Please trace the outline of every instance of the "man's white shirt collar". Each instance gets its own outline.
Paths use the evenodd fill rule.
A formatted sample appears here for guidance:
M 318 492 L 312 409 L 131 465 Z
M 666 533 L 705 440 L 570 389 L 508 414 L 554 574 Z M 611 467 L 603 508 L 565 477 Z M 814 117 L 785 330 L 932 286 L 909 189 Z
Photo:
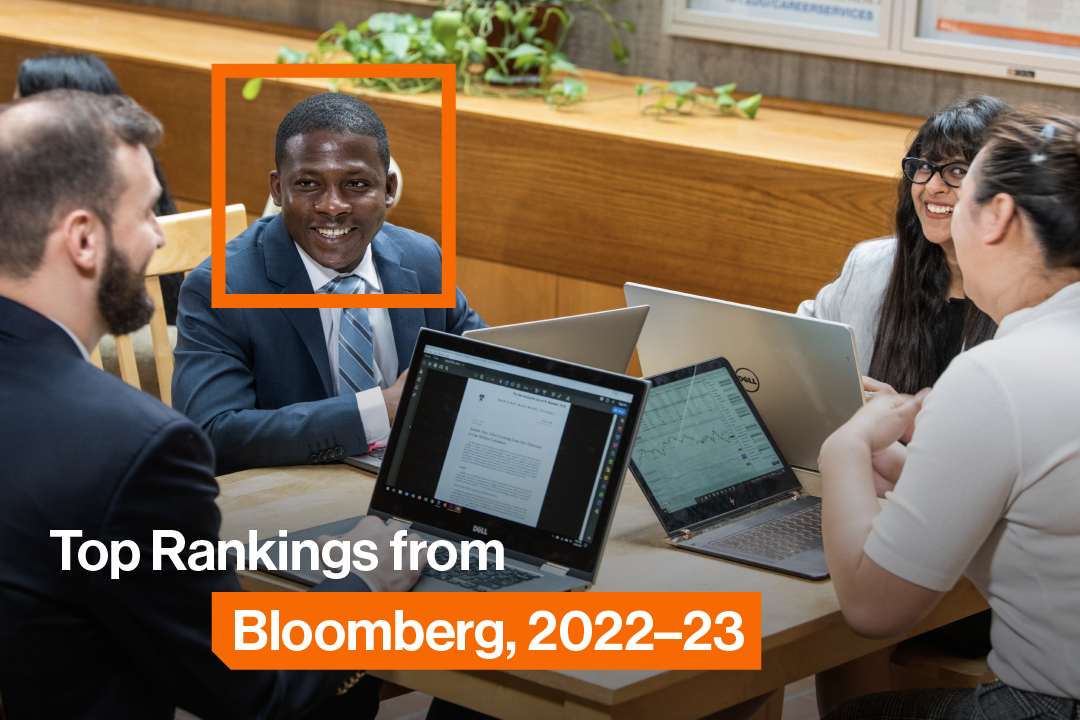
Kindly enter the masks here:
M 325 267 L 319 264 L 308 255 L 299 244 L 294 242 L 307 271 L 313 288 L 316 292 L 328 282 L 343 274 L 333 269 Z M 373 261 L 371 244 L 369 244 L 359 265 L 350 273 L 345 274 L 358 276 L 365 282 L 367 293 L 382 293 L 381 283 Z
M 91 357 L 86 348 L 76 335 L 66 326 L 62 323 L 50 317 L 49 319 L 59 326 L 72 340 L 80 352 L 84 360 L 91 363 Z

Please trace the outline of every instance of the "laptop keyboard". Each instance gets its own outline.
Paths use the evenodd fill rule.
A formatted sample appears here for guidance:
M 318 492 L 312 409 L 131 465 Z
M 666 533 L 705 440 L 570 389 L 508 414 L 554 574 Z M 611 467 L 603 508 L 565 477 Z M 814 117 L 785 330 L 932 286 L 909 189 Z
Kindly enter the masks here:
M 802 510 L 782 516 L 763 524 L 711 543 L 713 546 L 775 561 L 781 561 L 822 544 L 821 523 L 821 504 L 819 503 Z
M 504 569 L 500 571 L 489 568 L 482 571 L 474 568 L 469 570 L 461 570 L 459 562 L 453 568 L 443 571 L 438 571 L 428 565 L 422 570 L 422 575 L 441 580 L 468 589 L 496 590 L 526 582 L 542 576 L 537 574 L 504 565 Z M 438 547 L 436 551 L 436 559 L 440 565 L 445 564 L 449 559 L 449 551 L 444 547 Z

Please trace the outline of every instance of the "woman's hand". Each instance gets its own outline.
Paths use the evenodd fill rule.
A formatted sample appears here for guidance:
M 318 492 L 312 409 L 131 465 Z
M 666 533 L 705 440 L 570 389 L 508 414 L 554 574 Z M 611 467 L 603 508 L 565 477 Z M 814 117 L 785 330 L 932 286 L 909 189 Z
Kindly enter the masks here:
M 874 379 L 868 376 L 862 376 L 863 387 L 867 402 L 879 395 L 898 395 L 895 389 L 889 384 Z M 899 442 L 905 445 L 910 442 L 914 429 L 914 425 L 912 422 L 899 438 Z
M 897 395 L 896 390 L 889 384 L 876 380 L 868 376 L 862 376 L 863 388 L 868 401 L 876 394 L 880 393 Z
M 894 392 L 875 392 L 874 397 L 862 408 L 837 432 L 851 433 L 865 442 L 873 454 L 881 453 L 905 435 L 910 436 L 915 417 L 921 408 L 924 399 L 930 393 L 930 388 L 925 388 L 914 396 L 898 394 Z
M 874 486 L 877 496 L 883 498 L 886 492 L 893 491 L 906 462 L 907 448 L 898 441 L 879 452 L 872 454 L 871 458 Z

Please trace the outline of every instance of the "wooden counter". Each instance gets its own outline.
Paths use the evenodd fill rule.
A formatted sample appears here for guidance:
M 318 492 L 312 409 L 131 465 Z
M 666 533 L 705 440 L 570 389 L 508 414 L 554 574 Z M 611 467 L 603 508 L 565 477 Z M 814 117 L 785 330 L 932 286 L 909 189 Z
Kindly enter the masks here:
M 458 221 L 459 283 L 489 322 L 498 324 L 621 306 L 621 284 L 629 280 L 789 311 L 837 274 L 849 248 L 857 241 L 888 233 L 900 160 L 917 119 L 766 99 L 756 121 L 714 117 L 705 112 L 659 121 L 640 115 L 634 97 L 587 103 L 556 113 L 539 100 L 485 99 L 458 95 Z M 279 45 L 307 48 L 311 32 L 286 33 L 207 23 L 204 16 L 170 11 L 169 16 L 127 8 L 36 0 L 0 0 L 0 96 L 11 94 L 17 62 L 51 48 L 95 52 L 108 61 L 127 91 L 163 121 L 167 133 L 160 154 L 175 196 L 198 203 L 209 201 L 209 70 L 211 62 L 273 62 Z M 405 194 L 391 221 L 438 238 L 438 96 L 365 95 L 387 124 L 393 153 L 403 169 Z M 317 89 L 305 81 L 267 82 L 258 101 L 242 101 L 235 81 L 229 99 L 228 199 L 259 212 L 267 196 L 267 174 L 273 166 L 273 140 L 279 120 L 293 104 Z M 635 79 L 587 72 L 591 99 L 632 91 Z

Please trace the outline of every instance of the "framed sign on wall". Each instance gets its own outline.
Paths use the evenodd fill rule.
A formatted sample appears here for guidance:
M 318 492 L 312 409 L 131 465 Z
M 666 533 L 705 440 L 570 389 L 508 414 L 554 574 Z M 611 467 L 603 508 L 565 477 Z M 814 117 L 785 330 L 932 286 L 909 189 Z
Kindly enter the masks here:
M 665 0 L 666 33 L 740 44 L 878 62 L 1014 79 L 1020 81 L 1080 87 L 1080 0 Z

